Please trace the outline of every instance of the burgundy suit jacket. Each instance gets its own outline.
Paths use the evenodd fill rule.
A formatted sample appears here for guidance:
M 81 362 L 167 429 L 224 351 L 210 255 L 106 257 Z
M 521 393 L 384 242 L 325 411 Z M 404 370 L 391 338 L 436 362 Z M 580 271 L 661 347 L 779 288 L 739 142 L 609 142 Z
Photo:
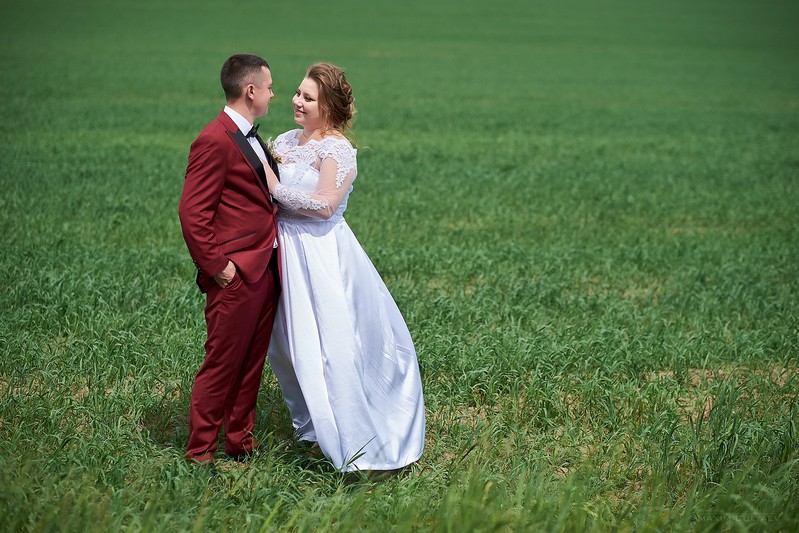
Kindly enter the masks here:
M 223 110 L 216 119 L 207 125 L 191 145 L 184 184 L 178 211 L 184 238 L 191 256 L 198 270 L 197 283 L 203 293 L 215 285 L 213 276 L 224 270 L 230 260 L 235 264 L 242 279 L 249 283 L 257 282 L 265 272 L 275 248 L 277 233 L 275 216 L 277 211 L 267 187 L 263 165 L 244 135 Z M 268 150 L 264 149 L 269 163 L 277 175 L 277 166 Z

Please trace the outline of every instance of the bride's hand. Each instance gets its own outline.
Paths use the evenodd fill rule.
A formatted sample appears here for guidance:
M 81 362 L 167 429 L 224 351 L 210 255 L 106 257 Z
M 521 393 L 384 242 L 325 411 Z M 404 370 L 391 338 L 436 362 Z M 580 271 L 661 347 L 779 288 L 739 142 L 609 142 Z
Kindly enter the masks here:
M 264 169 L 266 176 L 267 184 L 270 192 L 274 193 L 274 189 L 279 181 L 277 177 L 272 169 L 269 165 L 267 161 L 261 159 Z

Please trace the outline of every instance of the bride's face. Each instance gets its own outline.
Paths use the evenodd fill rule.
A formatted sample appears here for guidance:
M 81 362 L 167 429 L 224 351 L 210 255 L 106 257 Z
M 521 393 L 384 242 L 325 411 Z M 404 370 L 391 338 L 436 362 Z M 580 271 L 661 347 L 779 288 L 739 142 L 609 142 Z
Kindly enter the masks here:
M 312 130 L 320 128 L 324 126 L 324 119 L 321 114 L 319 103 L 319 89 L 316 82 L 308 78 L 304 78 L 299 86 L 293 98 L 294 119 L 297 124 L 308 130 Z

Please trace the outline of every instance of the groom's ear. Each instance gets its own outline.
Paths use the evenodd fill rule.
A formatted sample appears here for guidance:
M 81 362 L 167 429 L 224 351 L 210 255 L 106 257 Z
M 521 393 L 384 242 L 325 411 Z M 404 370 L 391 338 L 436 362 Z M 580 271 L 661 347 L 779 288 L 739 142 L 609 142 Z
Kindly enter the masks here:
M 254 99 L 254 85 L 250 83 L 244 86 L 243 91 L 241 97 L 243 98 Z

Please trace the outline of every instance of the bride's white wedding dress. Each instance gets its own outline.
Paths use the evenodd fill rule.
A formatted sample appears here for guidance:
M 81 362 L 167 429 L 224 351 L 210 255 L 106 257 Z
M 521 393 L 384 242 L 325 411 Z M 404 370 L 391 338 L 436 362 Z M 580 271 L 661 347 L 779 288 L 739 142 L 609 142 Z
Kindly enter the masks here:
M 341 471 L 398 469 L 420 458 L 424 446 L 425 416 L 418 362 L 410 333 L 392 297 L 343 217 L 357 172 L 356 151 L 344 137 L 331 136 L 299 146 L 300 130 L 293 130 L 278 136 L 272 147 L 279 159 L 281 181 L 274 193 L 280 206 L 278 221 L 282 268 L 282 292 L 269 348 L 270 364 L 282 389 L 299 440 L 316 441 L 327 458 Z

